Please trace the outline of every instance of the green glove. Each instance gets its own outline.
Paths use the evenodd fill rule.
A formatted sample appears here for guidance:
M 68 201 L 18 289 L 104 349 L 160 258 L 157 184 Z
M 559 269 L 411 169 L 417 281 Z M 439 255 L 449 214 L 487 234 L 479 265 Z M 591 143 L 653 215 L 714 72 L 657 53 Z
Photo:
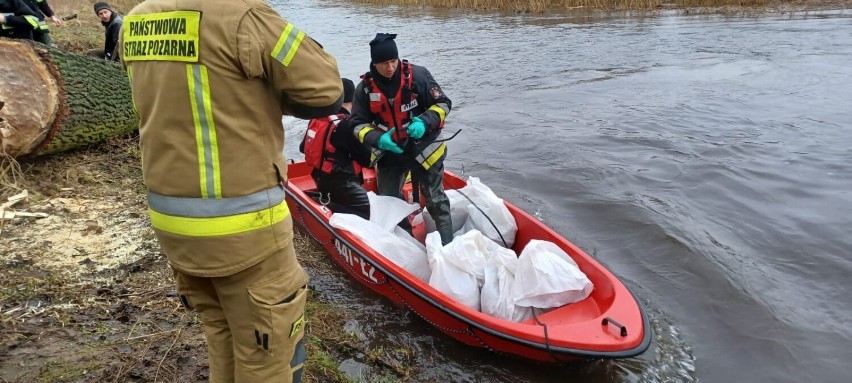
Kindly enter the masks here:
M 407 130 L 407 134 L 411 137 L 415 139 L 420 139 L 425 132 L 426 128 L 423 120 L 416 116 L 412 118 L 412 122 L 408 125 Z
M 396 128 L 393 128 L 381 135 L 378 141 L 378 148 L 382 150 L 387 150 L 399 154 L 403 153 L 403 151 L 393 140 L 392 135 Z

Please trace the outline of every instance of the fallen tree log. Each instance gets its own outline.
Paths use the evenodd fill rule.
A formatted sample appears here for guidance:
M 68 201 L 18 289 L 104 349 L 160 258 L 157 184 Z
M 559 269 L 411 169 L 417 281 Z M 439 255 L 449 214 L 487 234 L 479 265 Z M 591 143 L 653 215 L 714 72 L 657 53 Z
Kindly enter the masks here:
M 109 138 L 130 133 L 138 128 L 138 118 L 133 108 L 129 83 L 125 70 L 118 64 L 25 41 L 0 38 L 0 119 L 0 153 L 13 157 L 26 157 L 61 152 L 101 142 Z

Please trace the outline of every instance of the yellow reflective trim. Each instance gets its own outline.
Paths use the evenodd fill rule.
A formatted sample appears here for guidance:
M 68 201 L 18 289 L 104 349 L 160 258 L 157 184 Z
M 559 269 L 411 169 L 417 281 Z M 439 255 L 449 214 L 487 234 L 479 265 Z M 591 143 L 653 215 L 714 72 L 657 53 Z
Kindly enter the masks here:
M 421 163 L 424 169 L 428 169 L 437 162 L 444 153 L 446 149 L 446 143 L 441 143 L 438 149 L 429 156 L 426 160 Z
M 39 29 L 39 24 L 38 19 L 34 16 L 28 15 L 24 15 L 25 20 L 34 27 L 35 30 Z
M 283 31 L 270 55 L 285 66 L 289 65 L 304 38 L 305 34 L 292 24 L 288 24 Z
M 299 331 L 303 326 L 305 322 L 305 317 L 303 313 L 302 315 L 298 320 L 293 323 L 291 328 L 290 337 L 291 338 L 299 332 Z
M 203 130 L 201 124 L 198 108 L 196 93 L 197 91 L 197 85 L 194 80 L 194 73 L 192 64 L 186 66 L 187 73 L 188 89 L 195 129 L 196 147 L 198 159 L 200 189 L 202 198 L 208 198 L 206 183 L 206 170 L 205 155 L 203 143 Z
M 127 66 L 126 71 L 128 79 L 131 85 L 131 101 L 133 108 L 134 112 L 138 115 L 138 110 L 132 90 L 133 76 L 132 72 L 132 68 L 131 66 Z
M 199 42 L 201 13 L 197 11 L 173 11 L 150 14 L 127 15 L 124 19 L 122 30 L 123 37 L 122 58 L 125 62 L 149 60 L 163 61 L 198 62 L 199 58 Z
M 368 125 L 361 129 L 358 133 L 358 138 L 359 142 L 364 143 L 364 139 L 365 135 L 374 129 L 374 128 Z
M 292 24 L 288 24 L 282 32 L 276 44 L 271 53 L 271 56 L 277 59 L 284 45 L 289 37 L 290 33 L 294 27 Z
M 213 116 L 208 75 L 206 66 L 201 66 L 202 78 L 203 99 L 205 115 L 207 123 L 207 129 L 209 137 L 209 148 L 212 159 L 212 173 L 215 197 L 220 199 L 222 195 L 221 188 L 221 178 L 217 136 Z
M 213 115 L 207 66 L 188 64 L 187 68 L 188 84 L 194 121 L 199 169 L 199 176 L 202 198 L 221 198 L 221 179 L 217 137 Z
M 299 33 L 291 47 L 288 50 L 286 55 L 282 61 L 281 61 L 284 66 L 288 66 L 292 60 L 296 53 L 300 45 L 303 40 L 305 35 L 303 32 L 299 31 Z
M 427 110 L 431 110 L 436 112 L 439 116 L 441 122 L 443 122 L 445 118 L 446 114 L 444 110 L 444 109 L 437 105 L 433 105 Z
M 152 225 L 157 229 L 179 235 L 198 237 L 206 237 L 238 234 L 270 227 L 286 219 L 291 214 L 285 200 L 273 207 L 258 211 L 229 216 L 206 218 L 194 218 L 175 216 L 160 213 L 149 209 L 149 214 Z

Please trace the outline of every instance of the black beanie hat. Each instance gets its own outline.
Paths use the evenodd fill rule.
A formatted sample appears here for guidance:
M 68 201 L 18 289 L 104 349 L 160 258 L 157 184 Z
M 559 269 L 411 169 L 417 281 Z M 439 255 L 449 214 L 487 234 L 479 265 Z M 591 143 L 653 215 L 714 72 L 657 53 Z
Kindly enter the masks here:
M 105 2 L 96 2 L 93 7 L 96 15 L 101 9 L 109 9 L 111 12 L 112 10 L 109 5 Z
M 347 78 L 342 78 L 343 90 L 343 102 L 348 103 L 353 101 L 355 85 L 354 85 L 353 81 Z
M 398 52 L 396 44 L 394 40 L 397 34 L 377 33 L 374 39 L 370 42 L 371 64 L 379 63 L 394 59 L 398 59 Z

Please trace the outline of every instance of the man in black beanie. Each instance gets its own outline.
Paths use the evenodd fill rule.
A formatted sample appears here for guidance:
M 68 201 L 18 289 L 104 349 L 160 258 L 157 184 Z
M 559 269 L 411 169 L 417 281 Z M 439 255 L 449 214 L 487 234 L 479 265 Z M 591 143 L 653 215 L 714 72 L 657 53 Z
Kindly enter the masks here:
M 103 49 L 92 49 L 87 51 L 88 55 L 110 61 L 118 61 L 119 59 L 117 52 L 119 38 L 123 22 L 122 18 L 107 2 L 98 2 L 93 5 L 94 12 L 100 20 L 105 29 L 105 43 Z
M 343 77 L 343 105 L 337 114 L 310 120 L 305 136 L 300 145 L 300 151 L 305 154 L 306 162 L 313 167 L 312 176 L 317 185 L 317 190 L 321 196 L 321 202 L 328 202 L 328 207 L 331 211 L 339 213 L 355 214 L 369 221 L 370 207 L 367 191 L 362 187 L 362 179 L 361 168 L 370 166 L 371 153 L 368 148 L 358 142 L 353 134 L 353 127 L 350 118 L 355 85 L 351 80 Z
M 421 192 L 426 200 L 426 207 L 435 224 L 444 246 L 453 240 L 453 231 L 449 201 L 443 189 L 443 162 L 446 156 L 446 143 L 439 140 L 445 119 L 451 109 L 451 102 L 428 70 L 424 67 L 411 64 L 406 60 L 400 61 L 397 46 L 395 42 L 396 34 L 378 33 L 370 43 L 371 64 L 370 71 L 363 75 L 355 91 L 352 115 L 354 134 L 360 142 L 380 152 L 380 157 L 376 165 L 379 194 L 394 196 L 403 200 L 402 191 L 406 175 L 410 171 L 416 200 Z M 411 233 L 411 223 L 405 218 L 399 225 Z

